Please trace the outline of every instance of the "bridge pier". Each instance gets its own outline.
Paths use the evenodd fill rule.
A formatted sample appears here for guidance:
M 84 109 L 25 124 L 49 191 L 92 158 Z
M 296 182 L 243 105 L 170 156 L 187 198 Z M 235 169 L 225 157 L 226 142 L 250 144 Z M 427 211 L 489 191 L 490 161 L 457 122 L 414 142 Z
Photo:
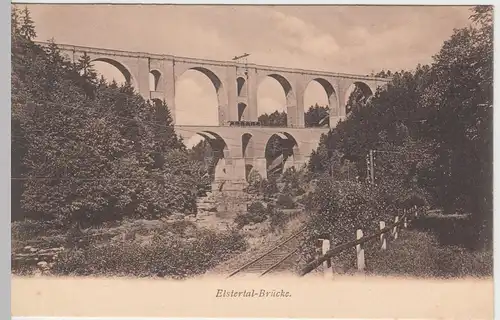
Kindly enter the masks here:
M 255 158 L 253 164 L 254 162 L 254 169 L 258 172 L 262 179 L 267 179 L 267 162 L 265 158 Z

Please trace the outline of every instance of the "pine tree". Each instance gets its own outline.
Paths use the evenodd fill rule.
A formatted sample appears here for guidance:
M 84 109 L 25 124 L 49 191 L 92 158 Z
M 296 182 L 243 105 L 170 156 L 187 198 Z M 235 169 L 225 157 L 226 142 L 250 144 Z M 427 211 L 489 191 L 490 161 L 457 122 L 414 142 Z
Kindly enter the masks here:
M 102 74 L 101 77 L 99 79 L 98 86 L 99 88 L 103 88 L 107 86 L 107 84 L 106 80 Z
M 57 87 L 61 82 L 65 75 L 68 69 L 69 65 L 61 54 L 60 50 L 55 42 L 51 39 L 48 46 L 45 51 L 46 51 L 47 57 L 46 62 L 47 64 L 45 80 L 46 87 L 46 91 L 48 95 L 53 94 Z
M 37 35 L 35 29 L 34 22 L 31 18 L 30 13 L 26 5 L 22 12 L 22 23 L 20 27 L 19 32 L 22 37 L 27 40 L 32 41 L 35 39 Z
M 81 86 L 85 93 L 88 98 L 93 98 L 95 94 L 95 90 L 98 83 L 97 77 L 97 73 L 93 67 L 92 62 L 89 56 L 85 52 L 78 60 L 76 64 L 76 71 L 81 75 L 80 80 L 82 82 Z
M 97 73 L 93 67 L 92 62 L 89 56 L 85 53 L 78 60 L 76 66 L 77 64 L 77 69 L 80 73 L 83 79 L 85 79 L 87 83 L 96 84 L 97 82 Z
M 11 37 L 12 41 L 15 41 L 19 32 L 20 27 L 19 16 L 19 9 L 14 5 L 13 7 L 12 5 L 11 20 Z

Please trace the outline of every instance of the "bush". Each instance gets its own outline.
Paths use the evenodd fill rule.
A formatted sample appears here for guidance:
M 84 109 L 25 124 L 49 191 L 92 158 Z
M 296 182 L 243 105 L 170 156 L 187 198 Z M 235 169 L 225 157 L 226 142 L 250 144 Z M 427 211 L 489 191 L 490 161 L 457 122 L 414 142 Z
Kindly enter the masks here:
M 333 238 L 332 246 L 339 245 L 355 239 L 355 233 L 357 229 L 362 229 L 366 235 L 379 230 L 379 221 L 393 222 L 395 217 L 403 212 L 394 202 L 400 197 L 391 188 L 384 185 L 373 186 L 356 182 L 336 181 L 326 178 L 318 182 L 316 190 L 302 200 L 306 203 L 306 208 L 311 211 L 306 234 L 300 250 L 305 262 L 314 255 L 316 239 L 321 238 Z
M 402 205 L 406 208 L 411 208 L 415 206 L 419 207 L 423 207 L 428 205 L 428 202 L 423 195 L 415 192 L 408 195 L 403 201 Z
M 266 209 L 262 202 L 258 201 L 253 201 L 248 208 L 248 213 L 253 215 L 262 216 L 260 215 L 265 215 Z
M 412 224 L 412 228 L 428 232 L 434 234 L 441 245 L 456 245 L 472 249 L 477 246 L 477 241 L 478 239 L 476 231 L 473 224 L 473 220 L 470 216 L 465 218 L 455 216 L 445 215 L 443 216 L 423 216 L 415 220 Z
M 238 214 L 234 221 L 237 225 L 238 228 L 242 228 L 242 227 L 251 223 L 259 223 L 265 221 L 267 218 L 267 213 L 266 209 L 262 203 L 258 201 L 254 201 L 248 208 L 247 213 Z
M 305 183 L 306 178 L 302 172 L 297 170 L 293 167 L 287 169 L 283 174 L 280 180 L 284 184 L 283 193 L 288 193 L 294 196 L 298 196 L 306 192 L 301 186 L 301 179 Z
M 296 206 L 293 199 L 292 198 L 289 194 L 280 194 L 277 199 L 276 204 L 280 209 L 294 209 Z
M 268 199 L 273 197 L 273 196 L 279 192 L 279 191 L 276 180 L 272 178 L 268 179 L 266 179 L 262 180 L 261 187 L 261 192 L 264 196 L 264 198 Z
M 287 217 L 285 215 L 282 211 L 277 209 L 272 206 L 268 206 L 268 215 L 269 215 L 271 231 L 273 232 L 277 231 L 281 231 L 283 230 L 285 226 L 287 221 Z
M 233 255 L 246 249 L 247 244 L 242 236 L 235 232 L 216 233 L 211 231 L 200 231 L 195 237 L 188 239 L 157 234 L 153 236 L 151 243 L 145 245 L 133 242 L 115 243 L 107 243 L 103 245 L 93 244 L 83 249 L 75 249 L 62 253 L 52 270 L 55 275 L 92 275 L 115 276 L 136 276 L 141 277 L 154 276 L 178 278 L 183 278 L 201 274 L 223 261 L 227 260 Z
M 367 265 L 367 271 L 375 274 L 426 277 L 438 277 L 442 278 L 474 276 L 491 276 L 493 269 L 493 261 L 492 252 L 486 251 L 471 251 L 458 246 L 453 246 L 441 245 L 434 235 L 430 233 L 418 231 L 406 231 L 400 239 L 392 244 L 390 250 L 382 251 L 375 249 L 374 253 L 370 255 L 369 263 Z
M 24 240 L 31 239 L 42 236 L 47 236 L 60 234 L 64 227 L 64 226 L 56 221 L 25 220 L 21 221 L 15 221 L 11 223 L 11 234 L 13 240 Z

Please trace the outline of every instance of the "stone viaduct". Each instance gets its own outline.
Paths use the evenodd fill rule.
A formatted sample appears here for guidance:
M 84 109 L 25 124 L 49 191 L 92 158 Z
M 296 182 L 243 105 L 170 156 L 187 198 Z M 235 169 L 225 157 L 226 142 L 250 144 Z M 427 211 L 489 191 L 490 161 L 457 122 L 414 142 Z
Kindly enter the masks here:
M 328 132 L 329 128 L 304 128 L 304 94 L 309 82 L 316 81 L 323 87 L 327 95 L 330 109 L 330 127 L 335 127 L 339 120 L 346 117 L 347 92 L 353 86 L 360 88 L 366 97 L 371 96 L 379 87 L 383 87 L 390 79 L 350 74 L 267 66 L 233 61 L 220 61 L 181 57 L 169 55 L 113 50 L 61 44 L 58 48 L 74 62 L 85 54 L 93 61 L 107 62 L 117 68 L 128 82 L 146 99 L 155 100 L 164 100 L 169 108 L 175 123 L 175 83 L 188 70 L 196 70 L 207 76 L 214 86 L 218 101 L 218 126 L 201 126 L 175 125 L 175 129 L 185 141 L 197 134 L 203 136 L 220 155 L 215 174 L 216 179 L 243 185 L 251 170 L 256 170 L 265 178 L 270 168 L 282 163 L 282 169 L 290 166 L 299 167 L 305 164 L 312 150 L 317 147 L 321 134 Z M 257 101 L 257 90 L 260 82 L 267 77 L 272 77 L 280 83 L 285 93 L 288 128 L 234 125 L 235 121 L 241 124 L 258 120 Z M 287 144 L 290 151 L 279 158 L 269 159 L 265 153 L 266 146 L 272 137 L 277 137 Z M 48 43 L 39 42 L 42 46 Z

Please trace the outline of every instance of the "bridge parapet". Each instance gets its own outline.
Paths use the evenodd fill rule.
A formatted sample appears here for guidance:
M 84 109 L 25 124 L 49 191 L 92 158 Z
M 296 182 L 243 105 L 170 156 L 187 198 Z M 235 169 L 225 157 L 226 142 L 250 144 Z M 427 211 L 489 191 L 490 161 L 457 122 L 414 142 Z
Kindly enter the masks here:
M 251 68 L 263 71 L 303 74 L 312 74 L 318 76 L 343 78 L 347 79 L 385 82 L 389 82 L 393 79 L 390 77 L 386 78 L 355 74 L 332 72 L 324 70 L 312 70 L 296 68 L 273 66 L 250 63 L 241 63 L 233 61 L 227 61 L 208 59 L 187 57 L 164 54 L 141 52 L 92 47 L 88 46 L 84 46 L 67 44 L 56 44 L 60 49 L 65 51 L 88 52 L 103 55 L 128 57 L 141 58 L 146 58 L 175 61 L 180 62 L 217 66 L 235 67 L 245 69 Z M 48 46 L 50 42 L 36 41 L 36 43 L 42 46 Z

